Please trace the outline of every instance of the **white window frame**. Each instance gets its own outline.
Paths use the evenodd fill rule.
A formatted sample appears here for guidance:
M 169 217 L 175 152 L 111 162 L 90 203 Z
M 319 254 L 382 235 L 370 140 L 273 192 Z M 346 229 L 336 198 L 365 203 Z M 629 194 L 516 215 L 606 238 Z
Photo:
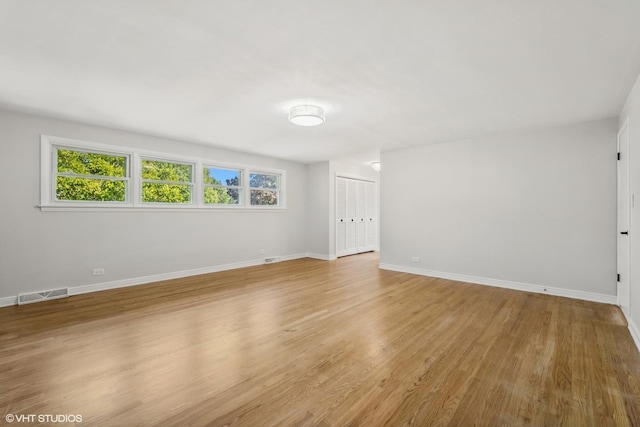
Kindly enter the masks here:
M 244 168 L 224 166 L 203 162 L 200 171 L 203 174 L 203 169 L 207 168 L 220 169 L 234 171 L 238 171 L 239 175 L 240 185 L 238 186 L 221 185 L 219 186 L 211 184 L 205 184 L 203 181 L 203 176 L 200 177 L 200 181 L 202 186 L 201 190 L 202 204 L 206 207 L 221 208 L 230 207 L 235 208 L 248 206 L 246 204 L 246 178 L 245 180 L 246 172 Z M 208 204 L 204 202 L 204 189 L 208 187 L 228 189 L 235 189 L 239 191 L 239 204 L 214 204 L 212 203 Z
M 187 206 L 191 207 L 196 205 L 195 185 L 196 171 L 196 163 L 185 161 L 175 160 L 172 158 L 162 158 L 145 156 L 139 155 L 136 162 L 139 167 L 139 171 L 137 176 L 139 183 L 138 189 L 139 193 L 139 203 L 145 206 L 160 205 L 164 207 L 183 206 Z M 171 163 L 181 165 L 186 165 L 191 167 L 191 181 L 186 182 L 146 179 L 142 177 L 142 162 L 144 161 Z M 190 187 L 190 201 L 183 203 L 157 202 L 146 202 L 142 200 L 143 187 L 144 183 L 175 185 L 182 185 Z
M 197 158 L 92 142 L 41 134 L 41 162 L 40 203 L 39 208 L 43 211 L 58 211 L 62 210 L 77 211 L 155 211 L 159 210 L 212 211 L 230 210 L 241 211 L 286 211 L 286 170 L 239 164 L 209 159 Z M 54 160 L 57 147 L 71 150 L 127 157 L 127 168 L 128 176 L 125 188 L 126 202 L 101 202 L 56 200 L 56 187 L 57 165 Z M 178 203 L 142 202 L 142 160 L 158 161 L 192 165 L 191 203 Z M 241 199 L 239 204 L 204 204 L 204 186 L 202 172 L 204 167 L 238 170 L 241 175 Z M 265 173 L 279 176 L 278 205 L 250 205 L 250 173 Z M 185 185 L 189 183 L 180 182 L 175 184 Z
M 119 153 L 72 147 L 65 145 L 54 144 L 51 151 L 51 172 L 52 176 L 51 181 L 52 188 L 50 189 L 52 197 L 56 203 L 80 203 L 84 205 L 98 204 L 121 205 L 126 205 L 131 195 L 131 190 L 130 186 L 131 180 L 131 155 L 124 153 Z M 63 200 L 57 198 L 57 177 L 63 177 L 111 181 L 119 181 L 124 182 L 125 188 L 125 201 L 96 201 L 74 200 Z M 124 177 L 118 177 L 99 175 L 88 175 L 62 172 L 59 172 L 57 167 L 58 161 L 58 151 L 64 150 L 90 154 L 98 154 L 125 158 L 125 169 L 126 173 Z
M 87 208 L 96 207 L 124 207 L 132 205 L 132 186 L 133 166 L 134 162 L 130 152 L 100 144 L 89 145 L 87 144 L 78 144 L 78 141 L 64 138 L 46 138 L 42 136 L 41 141 L 41 206 L 51 206 L 68 207 L 79 206 Z M 58 200 L 56 193 L 57 176 L 69 176 L 65 174 L 59 174 L 57 170 L 57 149 L 65 149 L 73 151 L 110 155 L 122 157 L 126 157 L 127 161 L 127 177 L 124 179 L 117 179 L 125 181 L 125 202 L 113 201 L 106 201 L 102 202 L 92 201 L 68 200 Z M 108 177 L 96 176 L 96 179 L 109 179 Z M 86 178 L 92 178 L 92 176 L 86 176 Z
M 271 171 L 267 169 L 262 168 L 260 169 L 249 169 L 247 172 L 247 190 L 248 202 L 251 206 L 264 208 L 269 207 L 279 207 L 282 202 L 282 193 L 281 189 L 283 185 L 283 175 L 276 172 Z M 278 203 L 275 205 L 251 205 L 251 190 L 257 190 L 274 191 L 277 193 L 277 197 Z M 252 174 L 273 175 L 278 176 L 278 186 L 276 190 L 264 187 L 252 187 L 250 181 L 250 177 Z

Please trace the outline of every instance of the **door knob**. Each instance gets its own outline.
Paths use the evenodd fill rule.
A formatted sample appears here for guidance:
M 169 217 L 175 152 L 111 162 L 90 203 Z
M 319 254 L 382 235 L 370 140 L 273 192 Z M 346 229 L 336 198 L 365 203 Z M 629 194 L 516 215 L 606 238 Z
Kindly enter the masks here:
M 623 231 L 625 232 L 620 232 L 621 235 L 628 235 L 629 232 L 627 231 Z

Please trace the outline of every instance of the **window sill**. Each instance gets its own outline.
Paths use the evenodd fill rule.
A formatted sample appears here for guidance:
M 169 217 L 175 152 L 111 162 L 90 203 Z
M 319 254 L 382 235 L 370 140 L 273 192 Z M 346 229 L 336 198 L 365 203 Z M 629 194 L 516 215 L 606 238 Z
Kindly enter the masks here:
M 204 212 L 215 213 L 226 212 L 282 212 L 287 211 L 287 207 L 195 207 L 191 206 L 189 207 L 177 206 L 173 207 L 165 206 L 155 206 L 151 207 L 141 206 L 71 206 L 49 205 L 39 205 L 35 207 L 38 208 L 43 212 Z

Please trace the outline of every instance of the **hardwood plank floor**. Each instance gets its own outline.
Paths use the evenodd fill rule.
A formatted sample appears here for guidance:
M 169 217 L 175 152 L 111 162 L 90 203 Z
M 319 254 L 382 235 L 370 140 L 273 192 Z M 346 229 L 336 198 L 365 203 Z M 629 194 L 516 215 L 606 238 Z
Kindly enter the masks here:
M 0 309 L 0 426 L 6 415 L 55 414 L 83 416 L 81 425 L 133 426 L 236 425 L 240 426 L 285 425 L 551 426 L 640 426 L 640 358 L 618 308 L 614 306 L 379 270 L 375 253 L 329 261 L 304 259 L 78 296 L 48 302 Z

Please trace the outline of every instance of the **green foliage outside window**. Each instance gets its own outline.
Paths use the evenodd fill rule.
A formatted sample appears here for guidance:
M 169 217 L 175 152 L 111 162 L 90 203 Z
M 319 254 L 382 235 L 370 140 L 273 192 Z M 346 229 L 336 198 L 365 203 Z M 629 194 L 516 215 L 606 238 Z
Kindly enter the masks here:
M 59 149 L 57 153 L 57 167 L 58 175 L 56 181 L 56 196 L 57 200 L 81 201 L 111 201 L 122 202 L 126 200 L 125 181 L 117 179 L 126 177 L 127 157 Z M 108 177 L 116 179 L 104 179 L 99 177 Z
M 222 188 L 225 186 L 219 180 L 211 176 L 211 168 L 207 167 L 203 167 L 203 184 L 205 184 L 204 191 L 204 200 L 205 204 L 239 204 L 239 191 L 235 188 Z M 226 186 L 239 186 L 239 180 L 237 176 L 236 178 L 226 180 Z
M 168 162 L 149 160 L 142 160 L 142 179 L 147 181 L 143 182 L 142 187 L 142 201 L 156 203 L 191 203 L 191 198 L 192 187 L 190 184 L 192 181 L 192 166 L 187 164 L 181 164 Z M 154 181 L 165 181 L 163 182 L 152 182 Z M 183 182 L 187 184 L 179 184 Z
M 250 182 L 251 192 L 250 190 L 251 205 L 270 205 L 274 206 L 278 204 L 279 175 L 252 173 L 250 176 Z

